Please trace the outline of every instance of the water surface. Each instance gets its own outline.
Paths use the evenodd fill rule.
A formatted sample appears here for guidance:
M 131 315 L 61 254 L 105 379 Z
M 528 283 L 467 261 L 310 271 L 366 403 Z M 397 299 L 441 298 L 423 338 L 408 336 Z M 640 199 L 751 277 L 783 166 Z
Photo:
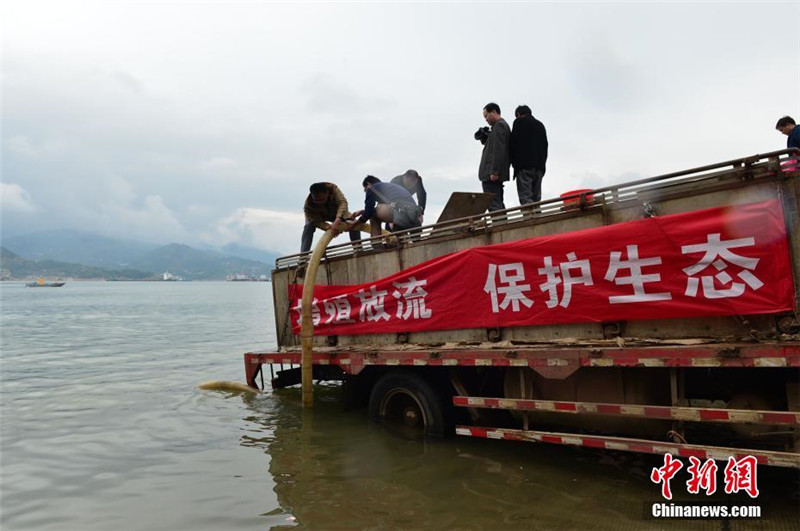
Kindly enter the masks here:
M 760 467 L 759 484 L 765 518 L 758 521 L 656 521 L 645 517 L 645 506 L 660 501 L 660 489 L 648 480 L 650 469 L 660 464 L 656 457 L 540 445 L 459 438 L 436 441 L 416 440 L 368 423 L 364 411 L 342 412 L 336 386 L 319 387 L 313 412 L 303 412 L 297 388 L 271 392 L 255 397 L 196 389 L 205 380 L 243 380 L 243 352 L 275 347 L 270 283 L 203 282 L 70 282 L 62 288 L 32 289 L 8 281 L 0 287 L 2 325 L 0 367 L 0 526 L 3 530 L 308 529 L 800 529 L 797 472 Z M 676 497 L 698 502 L 677 482 L 673 482 Z

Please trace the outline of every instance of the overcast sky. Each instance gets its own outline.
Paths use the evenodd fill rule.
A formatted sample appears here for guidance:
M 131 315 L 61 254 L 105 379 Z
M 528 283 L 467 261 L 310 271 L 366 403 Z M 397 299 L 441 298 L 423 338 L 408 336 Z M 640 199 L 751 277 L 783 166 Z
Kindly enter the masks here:
M 494 100 L 511 124 L 515 106 L 526 103 L 546 126 L 551 147 L 542 195 L 549 198 L 576 188 L 591 188 L 785 148 L 786 137 L 774 130 L 775 121 L 786 113 L 800 120 L 800 2 L 764 3 L 310 3 L 157 1 L 107 2 L 4 0 L 2 8 L 2 231 L 6 237 L 44 229 L 71 228 L 151 242 L 223 245 L 229 242 L 287 253 L 297 252 L 303 223 L 302 204 L 313 181 L 332 181 L 341 186 L 354 211 L 363 207 L 362 178 L 369 173 L 386 180 L 411 168 L 419 170 L 429 194 L 426 222 L 435 220 L 452 191 L 480 191 L 477 170 L 482 147 L 472 136 L 483 123 L 482 106 Z M 506 184 L 506 206 L 518 205 L 514 183 Z

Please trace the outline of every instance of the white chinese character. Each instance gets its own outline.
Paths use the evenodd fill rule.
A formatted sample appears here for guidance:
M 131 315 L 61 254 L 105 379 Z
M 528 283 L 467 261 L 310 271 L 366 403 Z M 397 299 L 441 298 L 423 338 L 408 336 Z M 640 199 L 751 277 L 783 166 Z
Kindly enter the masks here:
M 552 308 L 559 305 L 565 308 L 569 306 L 571 298 L 572 285 L 579 284 L 583 284 L 589 286 L 593 286 L 589 260 L 577 260 L 576 254 L 572 252 L 567 254 L 568 262 L 564 262 L 555 267 L 552 262 L 552 257 L 548 256 L 544 257 L 544 267 L 538 269 L 539 274 L 547 276 L 547 281 L 540 285 L 540 290 L 549 294 L 549 298 L 546 303 L 548 308 Z M 563 284 L 563 292 L 561 301 L 559 303 L 557 288 L 559 284 Z M 571 270 L 579 270 L 577 277 L 572 275 Z
M 318 307 L 318 299 L 314 298 L 311 305 L 312 317 L 312 324 L 315 326 L 319 325 L 321 321 L 320 311 Z M 302 299 L 298 299 L 297 305 L 293 308 L 297 313 L 297 321 L 298 325 L 302 325 Z
M 708 299 L 731 298 L 743 295 L 745 288 L 745 284 L 754 290 L 758 290 L 764 284 L 749 270 L 755 270 L 759 259 L 740 256 L 730 251 L 730 249 L 756 245 L 753 237 L 722 241 L 719 233 L 707 235 L 707 243 L 681 246 L 682 254 L 697 253 L 701 252 L 705 253 L 698 263 L 682 270 L 689 276 L 685 293 L 688 297 L 697 297 L 699 284 L 702 279 L 703 294 Z M 724 270 L 729 266 L 726 262 L 734 264 L 743 270 L 736 274 L 744 283 L 734 282 L 733 277 Z M 719 272 L 695 278 L 691 278 L 710 266 L 712 266 Z M 718 290 L 715 286 L 715 281 L 722 285 L 731 285 L 727 288 Z
M 393 291 L 393 296 L 398 299 L 397 317 L 406 320 L 410 317 L 417 319 L 421 318 L 426 319 L 432 317 L 432 311 L 425 306 L 425 297 L 428 293 L 421 287 L 427 285 L 427 280 L 418 280 L 413 276 L 408 278 L 408 282 L 396 282 L 392 284 L 397 288 L 404 289 L 402 293 L 398 290 Z
M 351 323 L 355 321 L 350 318 L 351 308 L 350 302 L 347 299 L 346 295 L 340 295 L 323 301 L 325 310 L 327 317 L 324 324 L 328 324 L 333 322 L 340 323 Z
M 375 285 L 370 287 L 370 292 L 366 292 L 362 289 L 355 295 L 360 299 L 361 303 L 359 311 L 359 320 L 363 322 L 365 319 L 369 321 L 376 321 L 383 319 L 388 321 L 390 318 L 389 314 L 384 311 L 384 299 L 388 291 L 377 291 Z
M 671 293 L 667 292 L 645 294 L 644 284 L 650 282 L 657 282 L 661 280 L 661 273 L 642 274 L 642 267 L 660 265 L 662 261 L 661 257 L 645 258 L 639 258 L 638 245 L 627 245 L 627 260 L 621 260 L 622 253 L 617 251 L 611 252 L 609 267 L 605 276 L 605 280 L 614 282 L 618 285 L 633 285 L 633 295 L 615 296 L 609 296 L 610 304 L 671 300 Z M 630 276 L 616 276 L 621 268 L 630 270 Z
M 489 264 L 487 279 L 484 287 L 484 291 L 490 294 L 493 313 L 499 313 L 500 309 L 507 309 L 510 304 L 514 313 L 520 311 L 520 302 L 529 308 L 533 305 L 533 301 L 523 294 L 531 289 L 529 284 L 516 284 L 525 280 L 523 265 L 522 263 L 513 263 L 501 265 Z M 495 278 L 499 272 L 499 284 L 505 284 L 498 287 Z M 503 295 L 502 301 L 498 302 L 498 294 Z

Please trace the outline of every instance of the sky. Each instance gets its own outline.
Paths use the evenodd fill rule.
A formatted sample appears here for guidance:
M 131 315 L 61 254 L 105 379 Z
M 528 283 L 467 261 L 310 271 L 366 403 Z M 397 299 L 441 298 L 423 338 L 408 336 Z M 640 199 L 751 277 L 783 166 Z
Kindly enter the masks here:
M 312 182 L 333 181 L 343 190 L 353 211 L 363 208 L 362 178 L 370 173 L 386 181 L 412 167 L 422 175 L 429 196 L 425 222 L 434 222 L 452 191 L 481 191 L 477 173 L 482 147 L 472 135 L 483 124 L 482 106 L 495 101 L 511 124 L 516 105 L 527 104 L 546 127 L 550 146 L 542 198 L 581 188 L 594 188 L 786 148 L 786 137 L 774 130 L 777 119 L 787 114 L 800 120 L 800 2 L 558 2 L 507 3 L 176 1 L 5 0 L 0 8 L 2 23 L 2 237 L 52 229 L 73 229 L 146 242 L 217 246 L 233 243 L 288 254 L 298 252 L 303 224 L 302 206 Z M 506 184 L 506 207 L 518 205 L 514 182 Z

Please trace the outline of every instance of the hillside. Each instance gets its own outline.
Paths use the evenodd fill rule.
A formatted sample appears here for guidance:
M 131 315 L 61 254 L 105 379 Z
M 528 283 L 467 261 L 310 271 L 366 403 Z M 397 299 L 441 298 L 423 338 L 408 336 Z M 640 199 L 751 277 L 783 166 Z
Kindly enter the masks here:
M 228 274 L 243 273 L 257 276 L 270 273 L 271 266 L 263 262 L 226 255 L 215 251 L 197 250 L 187 245 L 174 243 L 157 249 L 147 254 L 134 262 L 132 266 L 138 269 L 161 271 L 167 271 L 176 276 L 189 280 L 202 280 L 225 279 Z
M 23 258 L 3 247 L 0 247 L 0 269 L 7 270 L 11 278 L 20 279 L 37 277 L 54 278 L 74 278 L 81 279 L 114 278 L 123 280 L 140 280 L 156 278 L 154 273 L 132 269 L 108 269 L 73 263 L 62 262 L 51 260 L 30 260 Z
M 272 266 L 281 254 L 274 251 L 266 251 L 243 246 L 231 243 L 224 246 L 219 250 L 222 254 L 266 263 Z
M 2 267 L 11 270 L 13 277 L 57 275 L 76 278 L 160 278 L 165 271 L 187 280 L 224 280 L 228 275 L 241 273 L 258 276 L 268 274 L 279 254 L 275 252 L 256 249 L 230 243 L 222 248 L 223 252 L 211 248 L 199 250 L 184 244 L 176 243 L 161 247 L 150 243 L 109 238 L 95 234 L 68 230 L 51 230 L 3 239 L 2 245 L 5 249 L 6 259 L 12 267 Z

